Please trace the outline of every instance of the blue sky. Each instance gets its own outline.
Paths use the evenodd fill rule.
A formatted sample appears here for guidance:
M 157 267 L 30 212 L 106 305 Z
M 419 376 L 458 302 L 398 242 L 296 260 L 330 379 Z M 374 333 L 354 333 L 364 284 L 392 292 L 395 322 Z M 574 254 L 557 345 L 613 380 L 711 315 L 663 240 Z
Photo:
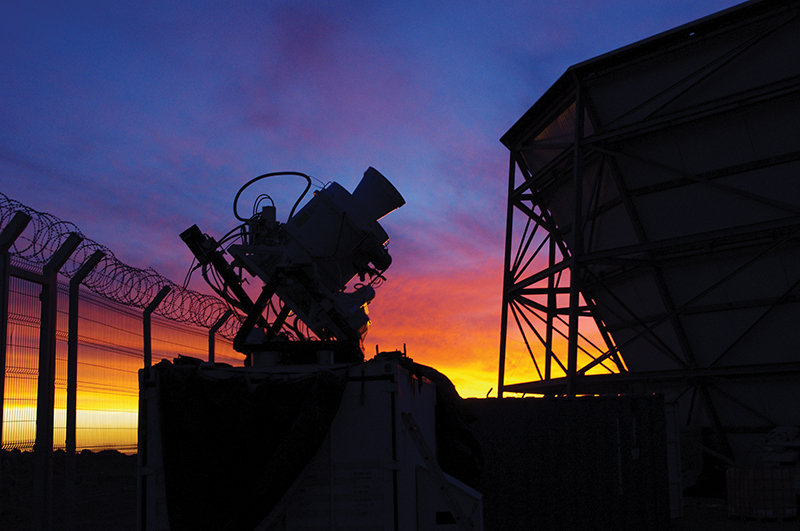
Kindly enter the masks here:
M 508 155 L 498 140 L 569 66 L 737 4 L 726 0 L 487 1 L 427 2 L 143 2 L 13 2 L 0 18 L 0 192 L 31 207 L 76 224 L 86 236 L 112 249 L 118 258 L 135 267 L 151 267 L 180 283 L 192 260 L 177 234 L 196 222 L 208 234 L 220 236 L 235 225 L 231 204 L 239 187 L 256 175 L 281 170 L 307 172 L 320 183 L 336 181 L 351 191 L 369 165 L 381 171 L 404 196 L 408 204 L 381 221 L 390 236 L 394 263 L 371 309 L 374 325 L 367 342 L 392 350 L 407 342 L 410 356 L 450 374 L 463 394 L 482 394 L 496 378 Z M 259 190 L 276 198 L 279 218 L 285 219 L 304 182 L 277 178 Z

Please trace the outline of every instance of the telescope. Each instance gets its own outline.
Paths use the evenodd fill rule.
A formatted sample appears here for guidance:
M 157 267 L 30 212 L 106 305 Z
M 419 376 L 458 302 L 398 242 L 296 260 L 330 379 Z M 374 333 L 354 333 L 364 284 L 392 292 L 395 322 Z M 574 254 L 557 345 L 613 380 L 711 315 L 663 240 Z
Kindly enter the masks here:
M 392 261 L 387 248 L 389 236 L 377 221 L 406 203 L 403 197 L 381 173 L 370 166 L 352 194 L 334 181 L 314 193 L 312 198 L 295 213 L 295 209 L 305 194 L 300 196 L 286 222 L 277 222 L 275 205 L 267 195 L 258 196 L 251 218 L 241 218 L 238 212 L 238 200 L 244 190 L 261 179 L 282 175 L 295 175 L 307 179 L 306 193 L 312 182 L 307 175 L 296 172 L 281 172 L 266 174 L 251 180 L 240 189 L 234 201 L 234 214 L 242 223 L 218 242 L 204 234 L 195 224 L 180 235 L 203 268 L 203 276 L 215 292 L 243 315 L 242 323 L 234 340 L 234 349 L 247 355 L 246 364 L 267 365 L 282 363 L 325 363 L 363 361 L 363 340 L 370 325 L 367 306 L 375 298 L 375 286 L 381 282 Z M 242 270 L 263 283 L 261 292 L 254 301 L 244 288 Z M 357 275 L 359 280 L 350 292 L 345 289 Z M 267 198 L 272 204 L 261 206 Z

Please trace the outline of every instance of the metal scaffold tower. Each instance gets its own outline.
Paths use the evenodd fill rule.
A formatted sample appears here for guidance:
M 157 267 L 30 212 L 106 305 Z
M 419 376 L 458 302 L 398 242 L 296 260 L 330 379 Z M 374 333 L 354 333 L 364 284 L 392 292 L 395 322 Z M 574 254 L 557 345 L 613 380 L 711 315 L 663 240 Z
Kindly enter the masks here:
M 679 405 L 683 424 L 708 428 L 720 436 L 716 451 L 728 461 L 777 425 L 800 425 L 800 413 L 782 406 L 800 390 L 800 356 L 795 324 L 800 320 L 800 147 L 797 121 L 800 99 L 800 2 L 749 2 L 571 67 L 501 139 L 510 152 L 506 246 L 498 393 L 549 395 L 659 393 Z

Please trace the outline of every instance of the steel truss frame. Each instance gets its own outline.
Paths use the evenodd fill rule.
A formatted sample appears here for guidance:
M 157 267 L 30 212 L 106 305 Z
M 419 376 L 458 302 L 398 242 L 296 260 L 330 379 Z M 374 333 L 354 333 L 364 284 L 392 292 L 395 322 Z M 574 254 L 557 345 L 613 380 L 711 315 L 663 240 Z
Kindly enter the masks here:
M 591 76 L 598 74 L 581 65 L 571 68 L 534 108 L 503 139 L 510 152 L 498 384 L 498 397 L 511 393 L 557 396 L 651 392 L 669 388 L 674 398 L 691 393 L 690 420 L 701 404 L 716 433 L 764 433 L 776 425 L 774 420 L 723 389 L 726 382 L 800 379 L 800 363 L 756 363 L 742 367 L 721 364 L 732 350 L 780 306 L 800 303 L 800 275 L 782 295 L 736 301 L 735 307 L 757 309 L 759 315 L 712 363 L 698 362 L 681 317 L 720 309 L 702 302 L 705 295 L 731 283 L 745 269 L 759 268 L 759 261 L 777 251 L 800 245 L 800 206 L 720 183 L 722 177 L 800 161 L 800 150 L 700 174 L 690 174 L 641 157 L 635 161 L 673 175 L 673 179 L 649 188 L 628 189 L 616 162 L 634 157 L 619 147 L 628 140 L 779 99 L 799 100 L 800 77 L 793 77 L 675 112 L 665 112 L 671 103 L 782 27 L 787 18 L 683 77 L 647 102 L 653 111 L 633 124 L 620 120 L 601 125 L 590 98 Z M 637 195 L 696 184 L 724 191 L 752 202 L 781 210 L 787 216 L 773 221 L 661 240 L 648 239 L 635 204 Z M 663 268 L 711 254 L 730 255 L 747 248 L 749 260 L 686 302 L 676 303 L 665 280 Z M 640 316 L 616 299 L 623 314 L 614 316 L 618 328 L 608 328 L 590 294 L 600 291 L 615 296 L 606 284 L 643 271 L 654 277 L 664 310 L 656 315 Z M 595 223 L 606 211 L 622 205 L 632 225 L 636 244 L 596 251 L 591 244 L 598 228 Z M 654 352 L 671 360 L 675 369 L 632 373 L 625 360 L 625 348 L 635 341 L 647 342 Z M 516 383 L 506 383 L 509 342 L 516 338 L 532 360 L 534 380 Z M 734 426 L 721 422 L 715 403 L 721 399 L 735 404 L 758 422 Z M 558 192 L 562 194 L 568 188 L 574 213 L 570 223 L 557 224 L 550 209 Z M 679 348 L 668 346 L 654 330 L 664 324 L 674 330 Z M 634 338 L 616 345 L 613 333 L 622 328 L 636 330 Z M 668 45 L 647 50 L 636 59 L 642 63 L 668 50 Z M 601 196 L 607 183 L 620 194 L 611 202 Z M 603 63 L 604 73 L 624 67 L 619 60 Z M 543 139 L 546 127 L 559 127 L 562 134 Z M 725 459 L 733 456 L 725 442 L 718 449 Z

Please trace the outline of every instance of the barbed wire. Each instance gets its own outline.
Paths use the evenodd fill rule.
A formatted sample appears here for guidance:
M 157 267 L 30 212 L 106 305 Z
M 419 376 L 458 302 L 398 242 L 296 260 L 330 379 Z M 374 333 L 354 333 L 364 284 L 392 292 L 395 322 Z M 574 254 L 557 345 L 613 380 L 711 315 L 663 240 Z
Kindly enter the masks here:
M 110 249 L 84 236 L 75 224 L 63 221 L 50 214 L 37 211 L 10 198 L 0 191 L 0 230 L 5 228 L 17 212 L 23 212 L 32 219 L 23 233 L 14 243 L 10 250 L 11 256 L 27 264 L 43 268 L 72 233 L 82 237 L 81 242 L 59 272 L 71 279 L 95 251 L 101 251 L 104 255 L 97 265 L 84 279 L 83 284 L 93 292 L 113 302 L 143 309 L 147 307 L 163 287 L 168 286 L 172 289 L 154 312 L 173 321 L 209 328 L 215 325 L 230 307 L 221 299 L 184 288 L 162 276 L 152 268 L 140 269 L 125 264 L 116 258 Z M 224 337 L 232 340 L 238 329 L 238 315 L 234 314 L 217 332 Z

